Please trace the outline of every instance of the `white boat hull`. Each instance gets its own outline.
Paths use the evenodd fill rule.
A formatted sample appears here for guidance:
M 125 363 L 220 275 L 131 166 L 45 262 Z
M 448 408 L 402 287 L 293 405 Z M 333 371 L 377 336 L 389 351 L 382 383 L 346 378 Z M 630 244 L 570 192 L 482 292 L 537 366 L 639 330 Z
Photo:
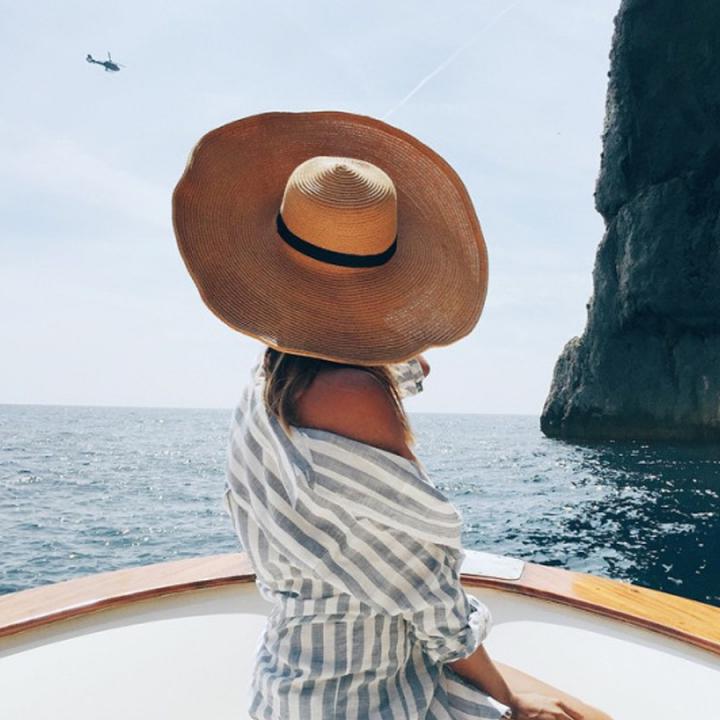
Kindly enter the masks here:
M 237 720 L 247 718 L 247 695 L 255 648 L 268 608 L 251 582 L 239 582 L 140 600 L 47 624 L 0 639 L 0 717 L 4 720 L 50 719 L 57 720 L 131 720 L 138 718 Z M 677 720 L 681 718 L 710 718 L 709 709 L 720 707 L 720 656 L 681 641 L 624 622 L 541 599 L 489 588 L 467 587 L 491 608 L 495 624 L 485 644 L 492 657 L 541 678 L 605 710 L 617 720 Z

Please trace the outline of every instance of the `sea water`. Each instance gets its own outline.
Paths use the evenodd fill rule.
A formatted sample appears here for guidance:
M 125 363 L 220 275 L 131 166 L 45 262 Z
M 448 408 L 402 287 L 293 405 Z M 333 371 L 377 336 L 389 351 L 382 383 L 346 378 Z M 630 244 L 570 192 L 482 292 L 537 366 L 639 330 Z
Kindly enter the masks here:
M 409 413 L 418 440 L 415 450 L 436 486 L 452 500 L 464 516 L 464 546 L 536 562 L 625 580 L 720 606 L 720 447 L 640 442 L 612 442 L 581 445 L 545 438 L 536 416 Z M 0 594 L 93 573 L 182 558 L 241 550 L 221 503 L 230 410 L 209 410 L 33 406 L 0 406 Z

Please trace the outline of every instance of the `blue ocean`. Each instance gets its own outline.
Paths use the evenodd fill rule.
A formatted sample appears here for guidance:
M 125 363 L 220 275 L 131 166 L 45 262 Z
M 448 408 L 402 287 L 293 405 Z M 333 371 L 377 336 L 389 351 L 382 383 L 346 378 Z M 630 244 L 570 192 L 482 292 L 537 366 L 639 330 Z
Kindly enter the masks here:
M 720 447 L 661 443 L 615 442 L 580 445 L 543 437 L 537 416 L 409 413 L 418 441 L 415 451 L 435 483 L 463 512 L 465 546 L 536 562 L 610 577 L 720 605 Z M 241 550 L 221 503 L 230 410 L 30 406 L 0 406 L 0 593 L 7 593 L 92 573 L 189 557 Z

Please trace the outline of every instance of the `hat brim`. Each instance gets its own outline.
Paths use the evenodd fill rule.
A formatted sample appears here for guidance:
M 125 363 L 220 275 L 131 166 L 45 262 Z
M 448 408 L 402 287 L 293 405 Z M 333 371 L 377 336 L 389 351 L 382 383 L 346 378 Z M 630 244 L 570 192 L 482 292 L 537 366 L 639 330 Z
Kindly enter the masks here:
M 372 117 L 336 111 L 300 112 L 271 112 L 247 117 L 211 131 L 197 143 L 173 195 L 173 224 L 180 252 L 205 304 L 227 325 L 282 351 L 363 365 L 401 362 L 431 347 L 446 346 L 470 333 L 480 317 L 487 293 L 488 263 L 485 241 L 469 195 L 458 175 L 440 156 L 411 135 Z M 368 161 L 383 169 L 396 184 L 398 211 L 398 237 L 396 254 L 384 265 L 342 271 L 298 254 L 277 235 L 276 220 L 287 180 L 296 165 L 316 155 L 352 157 Z

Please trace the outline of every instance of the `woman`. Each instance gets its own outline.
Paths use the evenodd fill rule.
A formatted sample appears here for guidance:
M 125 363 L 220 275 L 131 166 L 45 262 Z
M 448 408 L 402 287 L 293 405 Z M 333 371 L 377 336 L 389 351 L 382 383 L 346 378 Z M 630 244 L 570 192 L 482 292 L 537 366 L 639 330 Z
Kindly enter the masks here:
M 488 610 L 459 583 L 461 519 L 453 505 L 438 491 L 410 449 L 412 435 L 401 398 L 420 390 L 429 366 L 420 353 L 429 347 L 447 345 L 468 334 L 481 314 L 487 287 L 487 254 L 481 230 L 464 185 L 444 160 L 412 136 L 371 118 L 339 112 L 310 113 L 268 113 L 239 120 L 209 133 L 198 143 L 174 195 L 174 227 L 183 259 L 208 307 L 228 325 L 267 344 L 233 415 L 225 501 L 240 539 L 255 568 L 258 588 L 274 604 L 258 649 L 249 709 L 252 718 L 501 718 L 553 720 L 591 720 L 608 717 L 560 691 L 490 660 L 481 644 L 491 627 Z

